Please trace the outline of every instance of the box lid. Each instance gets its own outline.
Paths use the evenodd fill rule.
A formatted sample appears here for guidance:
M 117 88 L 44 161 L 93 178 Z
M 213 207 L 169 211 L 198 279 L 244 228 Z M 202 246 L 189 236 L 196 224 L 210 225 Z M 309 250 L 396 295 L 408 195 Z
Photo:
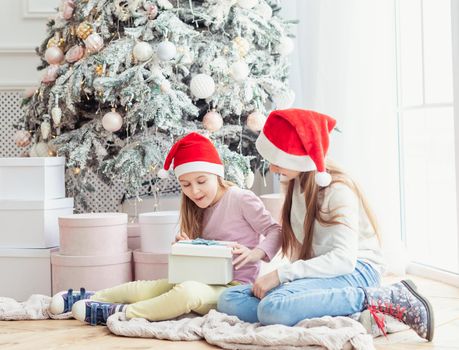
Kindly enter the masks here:
M 0 258 L 8 257 L 17 258 L 50 258 L 51 253 L 57 251 L 59 247 L 55 247 L 51 248 L 29 248 L 31 249 L 23 248 L 0 248 Z
M 232 248 L 226 244 L 234 243 L 235 242 L 221 241 L 213 241 L 218 244 L 212 245 L 196 244 L 192 244 L 190 240 L 185 240 L 174 243 L 171 248 L 171 255 L 201 256 L 209 257 L 213 257 L 232 258 Z
M 169 254 L 159 254 L 147 252 L 143 252 L 139 250 L 141 249 L 135 249 L 133 253 L 134 262 L 138 263 L 163 264 L 167 264 L 168 262 L 168 258 Z
M 89 227 L 104 226 L 123 225 L 127 224 L 128 218 L 127 214 L 123 213 L 112 213 L 92 213 L 74 214 L 62 216 L 59 217 L 59 226 L 64 227 Z
M 69 197 L 65 198 L 56 199 L 36 200 L 0 200 L 0 210 L 6 211 L 7 210 L 46 210 L 66 208 L 73 208 L 74 202 L 73 197 Z
M 5 167 L 9 166 L 20 167 L 20 166 L 29 167 L 38 166 L 36 167 L 61 166 L 65 165 L 65 157 L 11 157 L 9 158 L 0 158 L 0 167 Z
M 63 255 L 58 252 L 53 252 L 51 255 L 51 264 L 58 266 L 67 266 L 72 267 L 85 266 L 89 267 L 100 266 L 114 265 L 121 264 L 130 263 L 132 258 L 132 251 L 128 249 L 128 251 L 114 255 L 110 255 L 84 256 L 77 256 Z
M 179 218 L 179 211 L 159 211 L 155 212 L 143 213 L 139 214 L 139 223 L 156 224 L 160 223 L 163 224 L 168 224 L 166 223 L 174 224 L 178 222 Z

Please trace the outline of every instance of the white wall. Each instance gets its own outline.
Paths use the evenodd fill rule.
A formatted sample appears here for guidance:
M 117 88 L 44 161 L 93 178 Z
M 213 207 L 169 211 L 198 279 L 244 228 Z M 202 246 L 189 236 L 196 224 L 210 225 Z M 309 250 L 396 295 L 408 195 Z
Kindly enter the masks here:
M 284 12 L 287 16 L 300 19 L 297 30 L 296 47 L 292 59 L 291 87 L 295 89 L 296 97 L 295 107 L 317 110 L 335 117 L 342 132 L 333 134 L 331 142 L 330 156 L 352 174 L 363 187 L 377 215 L 385 237 L 400 237 L 400 207 L 398 151 L 398 126 L 396 110 L 396 68 L 395 15 L 394 2 L 385 0 L 349 0 L 345 1 L 325 0 L 283 0 Z

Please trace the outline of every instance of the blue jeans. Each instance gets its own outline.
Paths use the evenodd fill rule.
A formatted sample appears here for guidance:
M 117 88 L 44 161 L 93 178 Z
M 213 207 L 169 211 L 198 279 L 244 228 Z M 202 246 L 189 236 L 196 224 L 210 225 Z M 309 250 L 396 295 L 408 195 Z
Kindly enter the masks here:
M 325 316 L 343 316 L 352 314 L 363 309 L 365 297 L 362 287 L 372 287 L 380 285 L 380 275 L 368 264 L 358 260 L 355 270 L 349 274 L 331 278 L 305 278 L 282 284 L 268 292 L 266 296 L 260 300 L 252 294 L 252 285 L 240 285 L 226 289 L 220 296 L 217 309 L 221 312 L 231 315 L 235 315 L 240 319 L 247 322 L 260 322 L 265 325 L 280 324 L 291 326 L 304 319 Z

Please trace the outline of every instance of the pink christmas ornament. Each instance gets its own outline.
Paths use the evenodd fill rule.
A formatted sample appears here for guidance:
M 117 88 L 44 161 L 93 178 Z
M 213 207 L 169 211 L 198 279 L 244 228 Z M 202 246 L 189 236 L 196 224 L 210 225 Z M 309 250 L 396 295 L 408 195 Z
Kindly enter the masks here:
M 223 120 L 220 114 L 214 110 L 207 113 L 206 113 L 203 119 L 203 125 L 205 129 L 211 132 L 214 132 L 220 130 L 223 125 Z
M 247 126 L 250 130 L 254 132 L 258 132 L 263 129 L 264 123 L 265 125 L 266 118 L 263 114 L 258 111 L 255 111 L 250 114 L 249 115 L 246 122 Z
M 158 13 L 158 9 L 156 5 L 149 3 L 148 3 L 144 5 L 144 7 L 147 13 L 149 19 L 151 20 L 156 18 Z
M 73 63 L 79 61 L 84 55 L 85 50 L 84 49 L 82 46 L 78 45 L 74 45 L 68 50 L 65 56 L 65 60 L 69 63 Z
M 28 87 L 30 88 L 25 89 L 23 93 L 23 97 L 26 98 L 30 98 L 34 95 L 37 90 L 37 87 Z
M 42 82 L 45 83 L 50 83 L 55 81 L 56 80 L 59 67 L 58 65 L 50 65 L 47 70 L 45 74 L 42 79 Z
M 31 138 L 31 136 L 29 132 L 25 130 L 19 130 L 15 133 L 14 137 L 14 141 L 17 147 L 26 147 L 30 144 Z
M 103 48 L 104 44 L 103 38 L 98 34 L 97 33 L 93 33 L 87 37 L 84 41 L 87 48 L 91 53 L 97 52 L 101 50 Z
M 47 48 L 47 49 L 45 53 L 45 60 L 50 64 L 59 64 L 63 61 L 64 57 L 64 55 L 62 51 L 59 47 L 55 46 L 54 46 Z
M 64 0 L 62 4 L 62 17 L 66 20 L 68 20 L 72 18 L 75 6 L 74 0 Z
M 113 132 L 115 132 L 122 128 L 123 122 L 123 120 L 120 114 L 115 111 L 115 109 L 112 109 L 112 111 L 105 114 L 103 118 L 102 119 L 102 123 L 103 127 L 108 131 Z

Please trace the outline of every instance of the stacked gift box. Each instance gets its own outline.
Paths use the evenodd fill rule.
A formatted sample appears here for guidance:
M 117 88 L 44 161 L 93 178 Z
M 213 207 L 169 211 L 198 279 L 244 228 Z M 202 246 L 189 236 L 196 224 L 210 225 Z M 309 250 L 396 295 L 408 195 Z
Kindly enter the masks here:
M 65 159 L 61 157 L 37 157 L 35 158 L 0 158 L 0 280 L 0 295 L 20 300 L 25 300 L 32 294 L 40 294 L 51 295 L 52 282 L 50 258 L 52 253 L 59 244 L 58 221 L 59 216 L 73 214 L 73 198 L 65 198 Z

